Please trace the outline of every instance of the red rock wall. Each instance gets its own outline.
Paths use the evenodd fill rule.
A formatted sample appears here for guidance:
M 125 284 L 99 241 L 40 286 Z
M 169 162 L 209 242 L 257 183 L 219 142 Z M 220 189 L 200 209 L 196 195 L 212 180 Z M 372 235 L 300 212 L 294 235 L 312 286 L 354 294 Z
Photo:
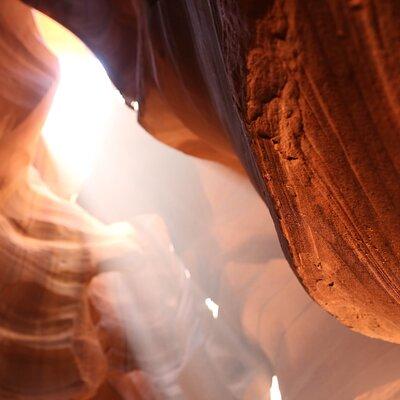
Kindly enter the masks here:
M 399 27 L 399 3 L 395 1 L 286 1 L 218 2 L 189 0 L 170 3 L 164 1 L 128 3 L 90 2 L 49 3 L 43 0 L 29 0 L 30 4 L 43 10 L 72 29 L 92 48 L 107 67 L 111 77 L 128 100 L 138 98 L 142 104 L 140 118 L 144 127 L 161 140 L 186 152 L 223 162 L 238 169 L 232 150 L 237 154 L 271 211 L 287 257 L 306 290 L 320 305 L 347 325 L 365 334 L 399 342 L 399 284 L 398 280 L 399 192 L 398 187 L 399 155 Z
M 396 61 L 400 53 L 399 2 L 350 2 L 277 1 L 271 3 L 264 15 L 256 22 L 253 42 L 247 58 L 247 122 L 252 143 L 251 150 L 256 156 L 272 208 L 276 214 L 278 228 L 284 237 L 284 247 L 295 272 L 310 295 L 323 307 L 348 326 L 368 335 L 399 342 L 400 302 L 398 264 L 400 247 L 399 240 L 400 193 L 399 189 L 400 145 L 400 99 L 399 94 L 400 64 Z

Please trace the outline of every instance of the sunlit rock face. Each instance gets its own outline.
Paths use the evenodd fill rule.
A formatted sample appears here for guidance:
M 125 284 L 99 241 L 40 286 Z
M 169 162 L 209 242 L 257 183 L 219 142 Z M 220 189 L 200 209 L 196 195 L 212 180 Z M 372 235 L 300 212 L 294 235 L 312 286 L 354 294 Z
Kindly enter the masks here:
M 148 313 L 142 312 L 142 322 L 135 324 L 135 343 L 142 351 L 146 346 L 139 339 L 143 333 L 143 326 L 163 329 L 163 334 L 168 336 L 171 328 L 181 321 L 171 312 L 183 291 L 177 289 L 186 279 L 172 250 L 162 222 L 150 217 L 136 223 L 136 227 L 125 224 L 103 225 L 77 205 L 56 195 L 43 180 L 34 161 L 43 145 L 39 135 L 48 113 L 55 90 L 58 72 L 57 62 L 41 41 L 29 8 L 17 1 L 3 1 L 0 6 L 0 101 L 1 105 L 0 130 L 0 250 L 0 398 L 5 399 L 84 399 L 155 398 L 156 394 L 149 384 L 145 374 L 146 367 L 157 375 L 147 352 L 138 351 L 132 356 L 132 344 L 127 340 L 128 322 L 121 314 L 122 309 L 133 307 L 132 297 L 126 295 L 131 278 L 143 288 L 135 290 L 136 307 L 140 304 Z M 164 288 L 158 287 L 153 296 L 147 296 L 158 283 L 157 274 L 163 275 L 156 265 L 164 267 Z M 158 347 L 159 367 L 165 367 L 169 363 L 165 348 Z M 161 320 L 151 307 L 160 302 L 160 295 L 169 305 L 157 311 L 164 313 Z M 115 305 L 116 293 L 125 300 Z M 157 241 L 157 252 L 150 240 Z M 160 387 L 168 386 L 162 382 L 158 382 Z M 41 167 L 52 168 L 51 163 Z M 179 365 L 180 357 L 173 359 Z M 141 361 L 140 371 L 136 359 Z M 152 340 L 154 347 L 159 342 Z
M 14 399 L 125 399 L 148 398 L 231 399 L 251 400 L 267 398 L 272 375 L 277 373 L 284 399 L 393 399 L 399 397 L 399 346 L 366 338 L 348 330 L 311 301 L 281 255 L 272 224 L 244 177 L 217 166 L 187 158 L 175 163 L 175 171 L 185 171 L 180 182 L 159 163 L 159 153 L 145 154 L 152 158 L 141 184 L 132 189 L 133 163 L 128 151 L 147 141 L 130 141 L 119 132 L 112 132 L 123 152 L 114 154 L 110 145 L 107 162 L 96 173 L 103 178 L 114 168 L 115 174 L 107 177 L 109 185 L 94 192 L 98 208 L 111 210 L 104 219 L 117 219 L 121 217 L 115 201 L 130 203 L 143 187 L 163 188 L 172 198 L 178 192 L 179 214 L 163 212 L 161 203 L 157 211 L 173 231 L 173 245 L 161 217 L 139 217 L 132 211 L 123 213 L 133 224 L 105 226 L 78 206 L 55 195 L 46 185 L 63 182 L 50 179 L 34 155 L 43 144 L 37 138 L 52 99 L 57 73 L 56 62 L 40 43 L 28 10 L 15 1 L 4 1 L 0 6 L 2 41 L 0 61 L 2 128 L 0 139 L 2 188 L 0 220 L 1 264 L 0 397 Z M 77 27 L 85 25 L 93 48 L 103 55 L 111 76 L 128 99 L 141 98 L 141 120 L 157 137 L 182 150 L 240 168 L 227 147 L 226 132 L 263 195 L 263 179 L 257 178 L 260 168 L 266 181 L 283 184 L 278 174 L 270 181 L 267 171 L 254 163 L 275 152 L 279 167 L 281 136 L 273 149 L 256 151 L 247 146 L 268 140 L 255 123 L 242 116 L 257 106 L 258 86 L 277 78 L 263 94 L 286 88 L 280 70 L 258 80 L 257 52 L 262 66 L 269 45 L 256 41 L 251 28 L 257 26 L 261 37 L 271 40 L 274 51 L 291 37 L 280 7 L 259 7 L 255 2 L 242 5 L 251 22 L 247 27 L 237 8 L 214 2 L 178 2 L 185 8 L 171 9 L 166 2 L 151 2 L 114 8 L 120 3 L 76 2 L 77 7 L 89 7 L 90 13 L 77 13 L 57 1 L 57 11 Z M 152 67 L 137 80 L 126 79 L 121 67 L 135 60 L 128 45 L 105 46 L 122 27 L 130 25 L 139 11 L 149 13 L 156 28 L 164 21 L 183 21 L 182 25 L 167 24 L 163 43 L 157 35 L 153 44 Z M 180 34 L 191 26 L 195 32 L 203 32 L 208 41 L 197 34 L 192 69 L 185 69 L 187 54 L 171 69 L 170 61 L 178 55 L 182 45 L 188 53 L 195 38 Z M 289 129 L 280 113 L 288 105 L 279 103 L 271 123 L 279 135 Z M 379 331 L 365 328 L 368 315 L 360 314 L 355 328 L 368 334 L 396 340 Z M 116 22 L 99 35 L 90 19 Z M 242 65 L 250 45 L 253 49 L 249 54 L 249 84 L 243 85 L 246 72 Z M 332 294 L 326 308 L 339 298 L 334 282 L 327 285 Z M 195 287 L 189 281 L 203 270 L 207 272 Z M 297 105 L 290 103 L 295 127 L 299 119 Z M 203 326 L 204 299 L 212 312 Z M 179 83 L 180 93 L 171 92 L 168 82 Z M 138 92 L 128 90 L 133 81 L 143 85 Z M 268 100 L 258 117 L 264 124 L 264 108 L 270 113 Z M 249 123 L 248 129 L 255 136 L 249 141 L 243 122 Z M 177 233 L 179 223 L 188 229 L 180 237 Z M 212 17 L 218 29 L 212 24 L 197 24 Z M 210 82 L 207 77 L 209 71 L 219 71 Z M 209 296 L 219 302 L 219 316 L 216 320 L 216 305 Z M 126 170 L 119 171 L 124 153 Z M 144 197 L 142 208 L 149 207 L 149 198 Z M 169 54 L 165 49 L 168 43 L 175 43 Z M 150 72 L 159 70 L 158 82 Z M 343 279 L 353 282 L 355 277 L 345 275 Z M 184 263 L 175 255 L 175 244 Z M 285 212 L 279 214 L 285 228 Z M 281 200 L 280 211 L 289 206 Z M 376 298 L 372 290 L 365 299 Z M 285 232 L 292 244 L 299 243 Z M 395 312 L 385 319 L 396 320 Z M 213 43 L 222 43 L 217 52 Z M 303 190 L 294 182 L 293 190 Z M 197 227 L 194 236 L 188 228 Z M 362 11 L 359 3 L 352 10 Z M 207 295 L 201 292 L 209 284 Z M 278 192 L 273 199 L 277 207 Z
M 399 256 L 399 193 L 398 189 L 399 151 L 399 79 L 398 2 L 353 2 L 325 4 L 298 1 L 240 2 L 181 0 L 173 4 L 165 1 L 137 1 L 132 3 L 88 2 L 57 2 L 57 6 L 43 0 L 30 0 L 30 4 L 47 12 L 77 33 L 105 63 L 111 77 L 128 101 L 139 98 L 142 104 L 140 120 L 144 127 L 156 137 L 186 152 L 223 162 L 239 169 L 230 152 L 233 148 L 269 207 L 275 220 L 285 254 L 306 290 L 318 303 L 348 326 L 368 335 L 395 342 L 399 342 L 399 285 L 397 272 Z M 101 23 L 103 27 L 100 35 L 91 27 Z
M 190 279 L 190 273 L 176 254 L 163 220 L 155 215 L 133 216 L 128 223 L 105 225 L 93 217 L 69 198 L 50 156 L 46 152 L 45 143 L 40 136 L 57 84 L 58 69 L 56 60 L 46 49 L 35 27 L 30 10 L 19 2 L 11 0 L 0 4 L 1 45 L 0 50 L 1 99 L 2 103 L 0 142 L 1 157 L 0 226 L 0 283 L 0 398 L 11 399 L 110 399 L 184 399 L 188 396 L 207 399 L 263 398 L 272 374 L 254 354 L 245 352 L 247 343 L 223 328 L 210 335 L 206 325 L 218 317 L 218 305 L 203 295 Z M 48 130 L 56 127 L 47 120 L 45 135 L 51 150 L 53 138 Z M 234 358 L 232 349 L 243 348 L 243 354 Z M 222 341 L 223 346 L 216 346 L 216 340 Z M 75 145 L 85 145 L 83 140 Z
M 61 399 L 84 398 L 95 395 L 107 376 L 107 361 L 96 332 L 95 323 L 89 305 L 88 286 L 97 269 L 98 262 L 131 250 L 130 240 L 101 225 L 78 207 L 53 195 L 42 181 L 32 164 L 37 149 L 39 135 L 53 97 L 57 74 L 57 62 L 40 41 L 30 10 L 18 2 L 4 1 L 0 6 L 1 48 L 0 52 L 1 102 L 1 121 L 0 144 L 1 151 L 0 226 L 1 255 L 0 260 L 1 303 L 0 312 L 1 327 L 0 338 L 0 397 L 14 399 Z
M 2 104 L 1 129 L 1 220 L 1 365 L 0 389 L 2 398 L 52 398 L 65 389 L 64 399 L 78 392 L 83 393 L 93 388 L 93 384 L 104 372 L 104 363 L 98 351 L 98 345 L 90 340 L 93 327 L 88 318 L 89 311 L 83 290 L 94 271 L 92 262 L 87 262 L 87 250 L 83 244 L 79 221 L 79 212 L 74 213 L 68 205 L 59 201 L 46 192 L 31 166 L 41 127 L 44 121 L 51 100 L 57 69 L 56 61 L 39 41 L 33 20 L 29 9 L 17 2 L 5 1 L 0 6 L 1 42 L 1 100 Z M 88 357 L 96 361 L 96 368 L 90 370 L 82 364 L 82 354 L 87 351 Z M 86 377 L 85 381 L 81 379 L 80 370 Z M 19 21 L 18 28 L 14 21 Z

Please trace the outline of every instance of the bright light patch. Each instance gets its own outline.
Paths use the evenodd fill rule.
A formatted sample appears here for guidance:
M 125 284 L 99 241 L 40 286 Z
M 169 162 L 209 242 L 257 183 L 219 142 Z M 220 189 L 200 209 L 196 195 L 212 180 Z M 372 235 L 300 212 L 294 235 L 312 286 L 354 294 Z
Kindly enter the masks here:
M 132 101 L 131 106 L 136 112 L 139 111 L 139 105 L 138 101 Z
M 282 400 L 281 392 L 280 392 L 278 379 L 276 375 L 275 374 L 272 378 L 272 381 L 270 389 L 270 399 L 273 400 Z
M 219 305 L 214 302 L 211 298 L 207 298 L 205 301 L 205 303 L 207 307 L 211 312 L 213 316 L 214 319 L 216 319 L 218 318 L 219 310 Z
M 78 199 L 79 195 L 79 193 L 73 193 L 70 197 L 70 202 L 72 203 L 76 203 Z
M 35 17 L 38 27 L 46 45 L 57 55 L 60 66 L 60 79 L 55 97 L 42 133 L 49 150 L 58 165 L 67 177 L 69 182 L 78 190 L 83 181 L 89 177 L 94 167 L 106 134 L 112 127 L 112 113 L 116 107 L 120 107 L 122 98 L 110 81 L 102 65 L 77 37 L 57 23 L 40 13 L 35 12 Z
M 96 158 L 105 135 L 109 114 L 112 107 L 112 97 L 116 95 L 102 66 L 93 56 L 77 54 L 66 54 L 59 57 L 61 77 L 55 97 L 43 130 L 43 135 L 51 153 L 57 162 L 74 180 L 82 181 L 88 177 L 92 171 Z
M 119 236 L 130 236 L 134 235 L 135 232 L 133 228 L 129 223 L 125 222 L 119 222 L 115 223 L 112 223 L 114 224 L 108 226 L 109 235 L 118 237 Z

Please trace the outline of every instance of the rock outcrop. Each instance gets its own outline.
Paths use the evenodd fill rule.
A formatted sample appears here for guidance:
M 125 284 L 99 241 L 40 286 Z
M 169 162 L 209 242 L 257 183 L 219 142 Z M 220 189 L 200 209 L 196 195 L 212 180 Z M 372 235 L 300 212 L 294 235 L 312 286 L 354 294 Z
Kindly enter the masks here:
M 49 14 L 79 35 L 104 63 L 110 76 L 127 101 L 140 100 L 140 122 L 156 138 L 187 153 L 223 163 L 243 174 L 243 166 L 273 215 L 285 254 L 298 279 L 313 299 L 347 326 L 368 336 L 400 343 L 400 320 L 398 284 L 400 191 L 399 186 L 399 30 L 400 4 L 395 1 L 251 1 L 199 0 L 151 1 L 71 0 L 67 1 L 27 0 L 28 4 Z M 221 299 L 222 310 L 240 305 L 240 321 L 229 321 L 240 326 L 255 345 L 262 362 L 247 355 L 238 361 L 241 347 L 227 353 L 225 331 L 201 348 L 202 330 L 192 303 L 195 298 L 161 222 L 148 217 L 133 226 L 105 226 L 78 206 L 56 196 L 41 179 L 33 162 L 41 126 L 51 101 L 57 78 L 57 62 L 41 43 L 28 8 L 17 0 L 2 0 L 0 8 L 0 395 L 4 399 L 89 399 L 157 398 L 154 387 L 166 390 L 163 397 L 178 398 L 177 385 L 193 394 L 201 382 L 203 398 L 239 398 L 232 393 L 264 394 L 266 377 L 278 373 L 284 393 L 293 398 L 398 398 L 398 347 L 363 337 L 346 330 L 309 300 L 283 261 L 256 262 L 243 273 L 240 257 L 222 272 L 229 288 Z M 232 229 L 216 229 L 226 261 L 233 242 L 241 240 Z M 260 380 L 261 391 L 250 385 L 254 370 Z M 323 384 L 314 377 L 330 373 Z M 330 342 L 325 352 L 318 351 Z M 182 359 L 190 367 L 182 368 Z
M 306 290 L 323 307 L 347 325 L 370 336 L 399 342 L 399 276 L 398 271 L 400 226 L 397 222 L 400 215 L 399 169 L 400 131 L 400 67 L 396 59 L 400 51 L 400 32 L 397 21 L 400 11 L 398 2 L 359 2 L 342 3 L 292 2 L 275 2 L 257 22 L 253 44 L 247 59 L 247 121 L 252 142 L 251 148 L 254 153 L 285 242 L 284 247 L 296 273 Z
M 399 3 L 395 1 L 339 1 L 323 2 L 286 0 L 247 2 L 180 0 L 175 2 L 155 1 L 116 2 L 102 1 L 49 2 L 45 0 L 28 0 L 29 4 L 49 14 L 79 35 L 105 64 L 111 78 L 129 102 L 137 98 L 141 103 L 140 121 L 147 130 L 161 140 L 188 153 L 222 162 L 240 170 L 232 154 L 233 149 L 271 211 L 286 255 L 294 271 L 309 294 L 324 308 L 348 326 L 367 335 L 395 342 L 400 342 L 399 284 L 398 280 L 400 191 L 399 186 L 399 42 Z

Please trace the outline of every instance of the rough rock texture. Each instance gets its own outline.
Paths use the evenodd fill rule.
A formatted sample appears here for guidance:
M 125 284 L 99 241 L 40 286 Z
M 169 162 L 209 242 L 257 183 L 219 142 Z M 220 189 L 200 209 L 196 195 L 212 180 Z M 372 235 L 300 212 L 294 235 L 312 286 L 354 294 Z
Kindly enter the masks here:
M 81 198 L 98 217 L 114 221 L 125 219 L 129 220 L 139 213 L 155 212 L 166 222 L 177 252 L 206 297 L 211 297 L 220 305 L 218 321 L 229 328 L 218 343 L 218 352 L 224 351 L 225 364 L 231 372 L 243 353 L 240 346 L 235 345 L 233 353 L 227 349 L 227 338 L 232 332 L 240 334 L 244 341 L 249 340 L 259 358 L 269 362 L 271 369 L 278 377 L 283 399 L 308 400 L 312 399 L 335 400 L 353 400 L 364 393 L 366 399 L 388 400 L 386 396 L 377 397 L 387 384 L 398 392 L 400 378 L 400 346 L 366 337 L 350 330 L 336 320 L 309 297 L 284 259 L 271 218 L 266 213 L 265 206 L 244 175 L 239 175 L 219 165 L 181 154 L 158 143 L 137 126 L 132 129 L 131 112 L 120 107 L 110 119 L 121 122 L 121 128 L 108 133 L 106 156 L 87 184 Z M 268 382 L 261 380 L 261 399 L 265 400 Z M 258 395 L 249 393 L 239 399 L 256 400 Z M 138 186 L 142 189 L 140 200 L 137 195 Z
M 256 156 L 272 208 L 285 241 L 283 246 L 296 274 L 311 296 L 345 324 L 368 335 L 398 342 L 400 337 L 399 290 L 400 214 L 399 170 L 400 166 L 400 66 L 397 60 L 400 50 L 400 3 L 395 1 L 303 2 L 288 1 L 271 3 L 263 17 L 256 22 L 254 38 L 247 60 L 247 121 L 251 138 L 251 150 Z
M 399 284 L 398 279 L 400 193 L 398 176 L 399 166 L 399 28 L 398 23 L 400 4 L 396 1 L 265 1 L 248 2 L 179 0 L 173 4 L 165 1 L 151 2 L 64 2 L 50 3 L 43 0 L 29 0 L 30 4 L 43 10 L 75 31 L 104 61 L 111 77 L 127 99 L 139 98 L 142 107 L 140 119 L 144 127 L 161 140 L 192 154 L 222 161 L 238 168 L 230 154 L 230 142 L 274 216 L 285 253 L 302 284 L 319 304 L 347 325 L 368 335 L 399 342 Z

